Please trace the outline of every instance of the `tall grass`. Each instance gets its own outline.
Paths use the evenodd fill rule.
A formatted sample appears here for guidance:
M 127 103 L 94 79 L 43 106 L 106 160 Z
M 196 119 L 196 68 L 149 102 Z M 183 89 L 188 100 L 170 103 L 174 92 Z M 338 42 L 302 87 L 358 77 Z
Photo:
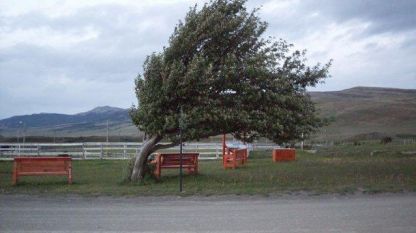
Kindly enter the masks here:
M 385 192 L 416 191 L 416 154 L 401 152 L 406 151 L 416 151 L 416 145 L 392 145 L 366 144 L 358 146 L 337 146 L 321 150 L 314 154 L 297 151 L 297 160 L 293 162 L 273 163 L 271 157 L 271 151 L 252 152 L 246 166 L 224 170 L 220 161 L 201 161 L 198 175 L 184 175 L 184 195 L 258 194 L 285 193 L 303 191 L 319 193 Z M 90 161 L 73 161 L 74 185 L 66 185 L 66 177 L 23 177 L 17 186 L 11 186 L 11 180 L 12 162 L 0 162 L 0 193 L 69 193 L 93 195 L 178 195 L 178 170 L 174 169 L 162 170 L 162 178 L 158 181 L 148 178 L 141 184 L 134 184 L 124 181 L 129 161 L 98 160 Z

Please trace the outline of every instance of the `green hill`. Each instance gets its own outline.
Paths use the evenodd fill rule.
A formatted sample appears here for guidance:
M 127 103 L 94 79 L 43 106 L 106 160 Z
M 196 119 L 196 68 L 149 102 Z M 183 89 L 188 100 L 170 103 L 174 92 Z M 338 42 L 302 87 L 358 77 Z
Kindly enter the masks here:
M 314 139 L 321 140 L 334 140 L 374 138 L 379 138 L 385 136 L 395 136 L 399 134 L 416 135 L 416 90 L 395 89 L 389 88 L 357 87 L 346 90 L 326 92 L 310 92 L 313 101 L 317 103 L 317 107 L 321 116 L 331 119 L 331 124 L 321 129 Z M 8 137 L 15 137 L 19 132 L 22 137 L 23 127 L 26 136 L 57 136 L 64 137 L 97 136 L 105 136 L 107 132 L 107 120 L 109 125 L 109 136 L 139 136 L 137 128 L 133 125 L 126 109 L 117 108 L 105 106 L 96 108 L 88 112 L 71 115 L 47 113 L 11 117 L 0 121 L 0 135 Z
M 347 90 L 327 92 L 311 92 L 310 94 L 314 102 L 316 102 L 321 116 L 329 118 L 332 120 L 331 124 L 323 128 L 317 136 L 320 139 L 332 139 L 332 140 L 358 137 L 373 136 L 381 136 L 386 135 L 391 136 L 395 136 L 399 134 L 416 134 L 416 90 L 364 87 L 356 87 Z

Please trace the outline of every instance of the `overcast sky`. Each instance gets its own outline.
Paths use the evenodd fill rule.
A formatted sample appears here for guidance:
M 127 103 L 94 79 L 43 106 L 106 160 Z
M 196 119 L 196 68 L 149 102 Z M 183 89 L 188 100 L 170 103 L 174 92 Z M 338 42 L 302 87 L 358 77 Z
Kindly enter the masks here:
M 179 20 L 183 18 L 190 6 L 205 1 L 171 0 L 123 1 L 119 0 L 75 1 L 25 1 L 1 0 L 0 5 L 0 119 L 16 115 L 44 112 L 67 113 L 71 114 L 89 110 L 97 106 L 108 105 L 126 108 L 137 102 L 134 95 L 134 79 L 141 71 L 144 58 L 154 51 L 161 51 Z M 335 59 L 330 70 L 332 77 L 314 90 L 340 90 L 356 86 L 370 86 L 404 88 L 416 89 L 416 1 L 386 0 L 348 0 L 343 1 L 327 0 L 255 0 L 247 2 L 249 8 L 262 7 L 259 13 L 261 18 L 270 24 L 264 35 L 284 39 L 295 44 L 296 48 L 308 50 L 308 58 L 310 62 L 327 62 L 330 58 Z

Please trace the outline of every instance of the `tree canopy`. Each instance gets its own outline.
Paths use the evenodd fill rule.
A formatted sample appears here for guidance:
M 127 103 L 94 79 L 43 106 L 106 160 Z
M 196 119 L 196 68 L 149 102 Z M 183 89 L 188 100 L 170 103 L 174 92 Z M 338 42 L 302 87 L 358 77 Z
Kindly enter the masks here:
M 330 64 L 310 66 L 306 65 L 305 51 L 294 50 L 292 45 L 281 39 L 266 38 L 264 34 L 268 23 L 261 21 L 257 14 L 258 8 L 248 12 L 244 0 L 213 0 L 201 7 L 195 6 L 190 9 L 183 22 L 179 22 L 169 40 L 169 44 L 161 52 L 150 54 L 144 63 L 143 75 L 139 75 L 135 81 L 138 105 L 131 109 L 131 117 L 139 129 L 155 139 L 151 151 L 158 149 L 156 144 L 162 139 L 172 142 L 172 146 L 178 143 L 178 131 L 180 124 L 183 128 L 183 140 L 190 141 L 231 132 L 236 138 L 249 142 L 258 137 L 266 137 L 277 143 L 281 143 L 300 138 L 302 134 L 308 135 L 321 125 L 321 120 L 316 116 L 314 104 L 306 92 L 306 87 L 315 85 L 327 77 Z

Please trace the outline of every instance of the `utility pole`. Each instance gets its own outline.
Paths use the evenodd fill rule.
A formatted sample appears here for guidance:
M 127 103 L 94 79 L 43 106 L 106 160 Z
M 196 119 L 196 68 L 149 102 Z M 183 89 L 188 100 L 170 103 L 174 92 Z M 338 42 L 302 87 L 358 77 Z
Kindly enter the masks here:
M 107 127 L 106 140 L 106 156 L 108 157 L 109 152 L 108 151 L 109 136 L 109 122 L 107 119 L 107 125 L 106 129 Z M 101 148 L 101 154 L 102 152 L 102 146 Z
M 23 144 L 25 144 L 26 129 L 26 124 L 27 123 L 23 122 Z
M 179 178 L 179 191 L 182 192 L 183 190 L 183 154 L 182 131 L 184 126 L 183 117 L 183 111 L 181 106 L 180 110 L 179 125 L 180 149 L 180 161 Z
M 107 119 L 107 127 L 106 140 L 107 144 L 109 141 L 109 122 Z
M 183 155 L 182 138 L 182 130 L 180 126 L 179 130 L 180 138 L 180 161 L 179 178 L 179 191 L 182 192 L 183 190 Z
M 23 122 L 21 121 L 20 120 L 18 124 L 17 135 L 17 143 L 20 143 L 20 136 L 22 133 L 22 126 Z

